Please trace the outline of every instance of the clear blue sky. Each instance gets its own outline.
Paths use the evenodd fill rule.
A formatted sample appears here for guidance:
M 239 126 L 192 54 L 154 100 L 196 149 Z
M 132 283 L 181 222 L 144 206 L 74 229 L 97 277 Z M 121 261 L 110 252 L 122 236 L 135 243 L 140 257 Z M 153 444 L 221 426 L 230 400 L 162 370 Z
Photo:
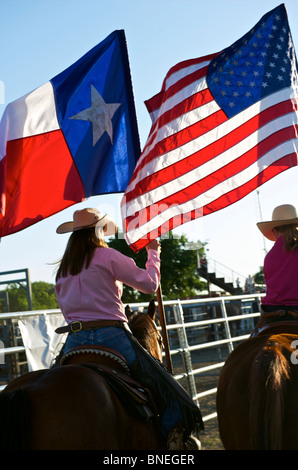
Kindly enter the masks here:
M 169 68 L 183 60 L 216 52 L 232 44 L 257 23 L 261 16 L 283 2 L 271 0 L 58 0 L 0 0 L 0 65 L 0 79 L 4 85 L 4 92 L 0 98 L 0 117 L 4 111 L 5 105 L 38 87 L 66 68 L 116 29 L 124 29 L 127 40 L 141 143 L 143 147 L 150 128 L 150 121 L 144 102 L 160 90 L 164 78 Z M 257 193 L 255 192 L 227 208 L 174 230 L 178 234 L 185 233 L 190 240 L 208 241 L 209 256 L 245 276 L 256 273 L 263 262 L 264 252 L 264 241 L 255 224 L 260 220 L 260 214 Z M 109 195 L 91 199 L 61 212 L 16 234 L 2 238 L 0 245 L 0 272 L 24 268 L 30 268 L 31 281 L 43 280 L 54 283 L 53 264 L 62 256 L 68 237 L 56 235 L 56 228 L 60 223 L 71 220 L 74 209 L 88 206 L 106 208 L 117 218 L 118 225 L 121 226 L 119 207 L 121 196 Z M 260 198 L 263 220 L 270 220 L 273 208 L 278 204 L 291 203 L 298 207 L 298 168 L 293 168 L 276 177 L 260 188 Z M 298 0 L 284 1 L 288 12 L 290 26 L 297 52 L 298 44 Z M 271 243 L 267 242 L 266 249 L 271 248 Z

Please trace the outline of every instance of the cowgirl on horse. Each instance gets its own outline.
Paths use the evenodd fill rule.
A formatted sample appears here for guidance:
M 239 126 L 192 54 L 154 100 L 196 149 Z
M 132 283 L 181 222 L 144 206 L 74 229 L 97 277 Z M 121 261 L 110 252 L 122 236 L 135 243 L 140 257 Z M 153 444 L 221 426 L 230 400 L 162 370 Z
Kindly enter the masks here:
M 293 359 L 293 345 L 297 345 L 298 331 L 298 292 L 297 288 L 298 268 L 298 216 L 294 206 L 286 204 L 276 207 L 273 212 L 271 221 L 257 223 L 258 227 L 265 237 L 275 243 L 264 259 L 264 273 L 266 285 L 266 294 L 262 299 L 260 320 L 249 338 L 236 346 L 227 359 L 220 374 L 217 391 L 217 413 L 220 436 L 226 450 L 298 450 L 296 431 L 298 411 L 297 402 L 298 368 Z
M 275 242 L 273 246 L 264 259 L 264 275 L 266 287 L 266 295 L 262 298 L 261 313 L 261 317 L 253 333 L 257 333 L 262 327 L 270 323 L 278 321 L 294 321 L 298 319 L 298 292 L 297 288 L 298 272 L 298 219 L 296 208 L 288 204 L 284 204 L 276 207 L 273 211 L 271 221 L 259 222 L 257 225 L 262 234 L 268 239 Z
M 151 357 L 133 336 L 127 325 L 127 319 L 121 297 L 124 283 L 143 292 L 151 294 L 157 291 L 160 280 L 160 244 L 156 239 L 147 245 L 148 258 L 145 269 L 138 268 L 132 259 L 107 246 L 103 238 L 116 232 L 116 224 L 110 216 L 101 214 L 97 209 L 84 209 L 74 212 L 73 220 L 60 225 L 57 230 L 59 234 L 72 232 L 56 276 L 56 294 L 60 308 L 68 325 L 62 330 L 70 332 L 65 345 L 64 353 L 78 345 L 89 344 L 101 345 L 115 349 L 124 356 L 130 369 L 131 375 L 151 390 L 161 414 L 161 430 L 168 449 L 181 450 L 189 448 L 189 442 L 196 442 L 199 449 L 199 442 L 190 434 L 204 428 L 199 409 L 186 392 L 173 377 L 160 363 Z

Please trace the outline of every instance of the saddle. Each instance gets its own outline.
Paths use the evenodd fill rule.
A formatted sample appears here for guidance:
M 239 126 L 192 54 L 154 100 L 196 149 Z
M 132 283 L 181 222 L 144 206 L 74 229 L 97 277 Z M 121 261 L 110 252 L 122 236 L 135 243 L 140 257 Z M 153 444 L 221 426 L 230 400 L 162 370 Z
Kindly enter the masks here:
M 256 329 L 252 332 L 251 337 L 255 337 L 266 334 L 266 335 L 271 334 L 269 335 L 286 334 L 293 334 L 298 335 L 298 322 L 296 321 L 280 321 L 278 322 L 274 322 L 263 325 L 261 328 Z
M 274 335 L 279 334 L 298 334 L 298 313 L 296 312 L 281 310 L 277 310 L 272 312 L 267 313 L 261 312 L 261 316 L 258 323 L 251 334 L 251 338 L 266 334 Z
M 61 366 L 74 364 L 89 368 L 101 375 L 113 390 L 118 397 L 123 403 L 126 409 L 137 418 L 145 421 L 152 420 L 157 417 L 157 410 L 149 389 L 145 388 L 137 381 L 130 376 L 129 368 L 124 357 L 118 352 L 106 346 L 88 345 L 74 347 L 62 356 L 60 363 Z

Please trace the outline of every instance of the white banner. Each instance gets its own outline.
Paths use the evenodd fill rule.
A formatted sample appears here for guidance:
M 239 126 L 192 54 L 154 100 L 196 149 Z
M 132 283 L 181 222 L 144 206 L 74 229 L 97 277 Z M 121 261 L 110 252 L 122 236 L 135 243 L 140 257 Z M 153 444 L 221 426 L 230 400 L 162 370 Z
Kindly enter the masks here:
M 63 334 L 63 335 L 55 333 L 55 329 L 66 324 L 66 323 L 62 314 L 48 314 L 44 314 L 31 316 L 21 318 L 18 322 L 26 352 L 29 370 L 32 371 L 51 367 L 54 359 L 60 351 L 66 339 L 67 334 Z

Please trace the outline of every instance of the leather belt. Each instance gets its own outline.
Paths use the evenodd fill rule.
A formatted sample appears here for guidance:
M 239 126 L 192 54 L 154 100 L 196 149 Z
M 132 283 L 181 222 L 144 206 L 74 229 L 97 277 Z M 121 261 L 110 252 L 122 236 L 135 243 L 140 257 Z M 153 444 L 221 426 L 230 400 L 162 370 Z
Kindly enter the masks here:
M 261 316 L 262 318 L 281 317 L 286 315 L 287 314 L 291 315 L 292 317 L 296 317 L 298 316 L 298 312 L 297 311 L 293 311 L 287 308 L 283 309 L 277 309 L 273 311 L 269 312 L 266 311 L 261 308 Z
M 98 320 L 94 321 L 83 322 L 79 321 L 74 321 L 67 325 L 62 327 L 59 327 L 54 331 L 59 334 L 66 333 L 76 333 L 82 330 L 94 329 L 97 328 L 114 326 L 115 327 L 120 327 L 125 328 L 125 322 L 121 321 L 111 320 Z

